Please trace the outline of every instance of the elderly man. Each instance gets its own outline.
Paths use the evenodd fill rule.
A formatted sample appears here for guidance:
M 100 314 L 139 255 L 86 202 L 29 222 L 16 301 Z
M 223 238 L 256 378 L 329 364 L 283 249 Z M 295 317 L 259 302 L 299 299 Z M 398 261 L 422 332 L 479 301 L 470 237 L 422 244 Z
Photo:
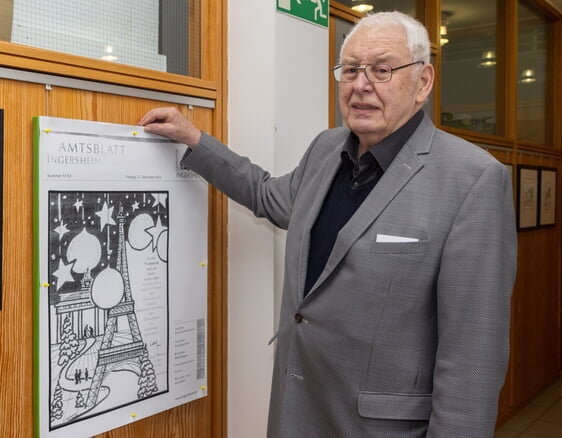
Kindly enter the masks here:
M 232 198 L 287 231 L 285 279 L 273 377 L 268 437 L 437 437 L 492 437 L 497 413 L 498 396 L 505 377 L 508 356 L 511 294 L 516 270 L 516 238 L 510 176 L 503 165 L 474 145 L 436 129 L 422 109 L 435 80 L 426 29 L 417 21 L 399 12 L 374 14 L 359 21 L 343 44 L 340 63 L 332 69 L 339 84 L 339 104 L 347 126 L 319 133 L 294 171 L 277 179 L 197 129 L 177 111 L 166 107 L 150 111 L 139 122 L 149 132 L 164 135 L 191 146 L 181 162 Z

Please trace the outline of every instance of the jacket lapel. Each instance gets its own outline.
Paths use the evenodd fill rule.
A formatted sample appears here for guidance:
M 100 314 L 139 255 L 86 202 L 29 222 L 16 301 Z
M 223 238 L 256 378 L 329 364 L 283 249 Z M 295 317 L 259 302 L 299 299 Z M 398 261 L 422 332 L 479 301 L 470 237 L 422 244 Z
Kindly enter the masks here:
M 351 247 L 373 223 L 388 205 L 407 184 L 410 180 L 423 166 L 423 162 L 418 155 L 429 152 L 431 142 L 435 129 L 426 115 L 420 126 L 403 147 L 390 166 L 365 200 L 345 226 L 339 232 L 331 254 L 322 273 L 304 300 L 312 299 L 319 286 L 327 279 L 342 260 Z M 317 215 L 326 194 L 327 189 L 323 189 L 323 195 L 318 197 L 320 206 L 315 201 L 315 208 L 314 221 Z M 322 183 L 329 187 L 335 172 L 331 172 L 330 179 Z M 310 230 L 314 222 L 308 227 L 307 242 L 309 246 Z M 304 279 L 300 289 L 304 290 Z M 306 276 L 306 259 L 304 276 Z M 308 247 L 306 252 L 308 256 Z
M 328 192 L 341 163 L 341 154 L 345 140 L 336 146 L 326 161 L 326 170 L 318 187 L 318 192 L 313 201 L 306 221 L 305 231 L 303 236 L 298 266 L 299 266 L 298 281 L 299 301 L 302 300 L 305 286 L 308 264 L 308 258 L 310 247 L 311 230 L 315 223 L 323 204 L 325 198 Z

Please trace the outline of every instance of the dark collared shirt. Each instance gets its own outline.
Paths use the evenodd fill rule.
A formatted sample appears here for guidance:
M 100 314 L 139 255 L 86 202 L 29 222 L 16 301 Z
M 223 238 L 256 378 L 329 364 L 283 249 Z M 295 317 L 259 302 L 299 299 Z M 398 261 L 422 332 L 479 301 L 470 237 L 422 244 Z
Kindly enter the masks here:
M 362 156 L 358 157 L 359 142 L 355 134 L 350 133 L 341 153 L 341 165 L 335 177 L 327 194 L 318 217 L 311 231 L 311 237 L 305 291 L 306 296 L 320 275 L 329 257 L 339 231 L 353 215 L 391 164 L 398 153 L 420 124 L 424 114 L 421 109 L 403 126 L 376 145 L 369 148 Z

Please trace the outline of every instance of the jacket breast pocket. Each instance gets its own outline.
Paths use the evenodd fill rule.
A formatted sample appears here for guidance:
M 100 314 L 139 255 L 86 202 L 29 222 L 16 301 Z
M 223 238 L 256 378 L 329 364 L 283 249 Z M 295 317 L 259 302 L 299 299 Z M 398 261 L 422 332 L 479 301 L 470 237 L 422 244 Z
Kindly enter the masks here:
M 428 254 L 429 245 L 429 241 L 425 240 L 421 241 L 409 242 L 376 242 L 372 244 L 371 249 L 371 253 L 376 254 L 401 254 L 424 255 Z
M 424 394 L 383 393 L 361 391 L 359 394 L 358 401 L 358 412 L 361 417 L 382 420 L 403 420 L 416 421 L 429 420 L 432 410 L 432 394 Z

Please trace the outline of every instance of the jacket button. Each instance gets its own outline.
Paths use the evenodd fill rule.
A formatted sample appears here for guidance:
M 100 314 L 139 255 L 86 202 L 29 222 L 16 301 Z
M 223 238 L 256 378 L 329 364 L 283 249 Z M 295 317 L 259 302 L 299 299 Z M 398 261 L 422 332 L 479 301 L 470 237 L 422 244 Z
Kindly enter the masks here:
M 300 313 L 296 313 L 294 317 L 294 318 L 297 323 L 301 323 L 302 322 L 304 318 L 302 314 Z

